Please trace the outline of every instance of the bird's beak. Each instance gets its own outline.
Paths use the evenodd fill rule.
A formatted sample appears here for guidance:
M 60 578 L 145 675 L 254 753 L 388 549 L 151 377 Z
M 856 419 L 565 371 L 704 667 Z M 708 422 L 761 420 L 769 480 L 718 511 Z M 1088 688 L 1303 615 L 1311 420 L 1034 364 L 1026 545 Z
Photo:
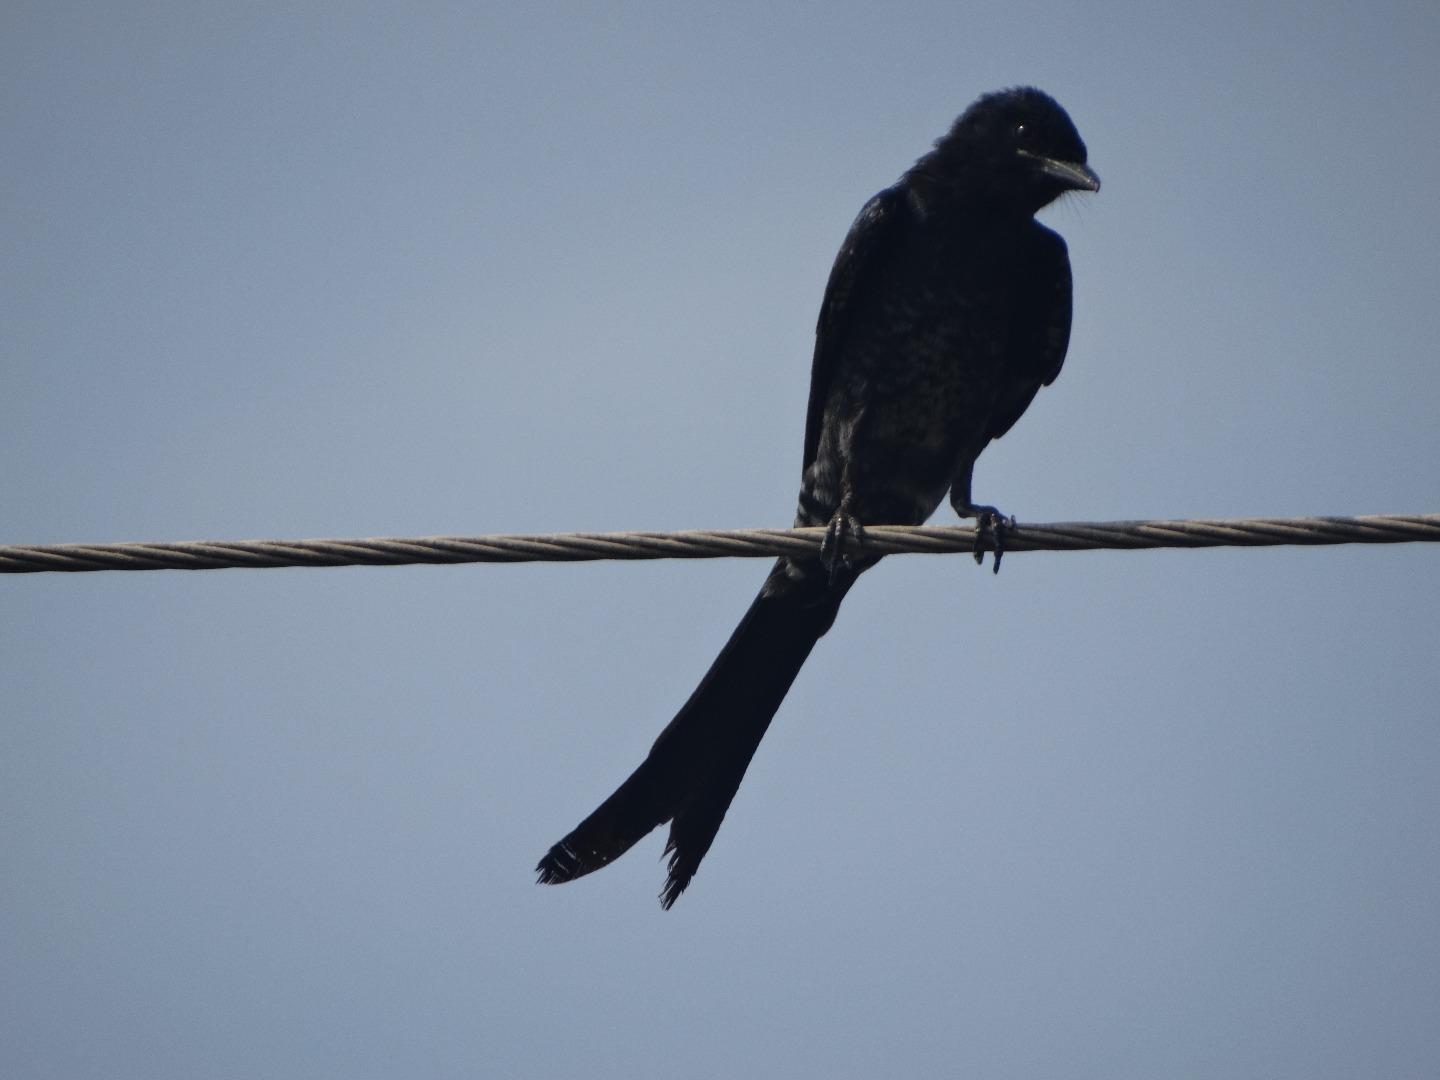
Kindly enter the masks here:
M 1097 174 L 1086 165 L 1046 157 L 1022 149 L 1016 152 L 1033 160 L 1040 171 L 1057 180 L 1068 190 L 1080 190 L 1098 193 L 1102 184 Z

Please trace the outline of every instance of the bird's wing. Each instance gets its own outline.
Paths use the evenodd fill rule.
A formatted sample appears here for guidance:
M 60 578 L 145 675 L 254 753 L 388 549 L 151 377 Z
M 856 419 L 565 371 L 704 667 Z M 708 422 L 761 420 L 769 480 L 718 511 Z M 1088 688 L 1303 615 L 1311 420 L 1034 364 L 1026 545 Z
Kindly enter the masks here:
M 809 467 L 816 455 L 824 412 L 845 336 L 861 298 L 874 293 L 868 286 L 903 232 L 906 220 L 913 212 L 904 188 L 898 185 L 879 192 L 866 203 L 852 225 L 837 255 L 826 286 L 816 329 L 816 345 L 813 359 L 802 469 Z
M 1002 437 L 1025 411 L 1041 386 L 1050 385 L 1059 374 L 1068 348 L 1072 316 L 1072 279 L 1066 244 L 1058 234 L 1035 222 L 1027 237 L 1024 262 L 1020 270 L 1017 306 L 1012 319 L 1007 360 L 1007 383 L 993 412 L 986 436 L 992 440 Z

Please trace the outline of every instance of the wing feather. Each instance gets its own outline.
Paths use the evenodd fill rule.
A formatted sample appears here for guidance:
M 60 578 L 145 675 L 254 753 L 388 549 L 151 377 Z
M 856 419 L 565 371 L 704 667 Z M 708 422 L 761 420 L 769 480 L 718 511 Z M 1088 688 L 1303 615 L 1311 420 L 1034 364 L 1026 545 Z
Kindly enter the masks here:
M 897 185 L 879 192 L 865 204 L 852 225 L 838 253 L 827 282 L 816 329 L 816 344 L 812 367 L 802 469 L 808 468 L 815 458 L 820 437 L 824 411 L 846 334 L 854 314 L 855 298 L 873 294 L 866 284 L 881 270 L 903 233 L 908 218 L 914 213 L 904 189 Z

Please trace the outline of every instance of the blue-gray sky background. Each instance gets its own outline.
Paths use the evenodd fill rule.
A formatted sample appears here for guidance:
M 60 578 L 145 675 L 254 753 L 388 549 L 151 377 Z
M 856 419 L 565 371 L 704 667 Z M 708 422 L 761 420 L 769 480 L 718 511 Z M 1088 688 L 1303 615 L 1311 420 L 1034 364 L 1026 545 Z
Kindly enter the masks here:
M 997 579 L 960 557 L 892 559 L 859 585 L 778 717 L 695 884 L 672 913 L 658 910 L 660 834 L 605 872 L 565 889 L 532 885 L 534 860 L 626 775 L 707 666 L 765 573 L 760 561 L 38 576 L 0 581 L 0 1074 L 17 1078 L 746 1076 L 1421 1077 L 1440 1070 L 1440 550 L 1408 548 L 1014 555 Z M 786 525 L 796 487 L 814 317 L 833 254 L 862 201 L 897 176 L 979 92 L 1034 82 L 1070 109 L 1106 185 L 1044 214 L 1071 244 L 1078 312 L 1066 371 L 977 469 L 976 494 L 1028 520 L 1439 511 L 1440 9 L 1433 4 L 733 4 L 722 14 L 629 6 L 79 4 L 8 3 L 0 30 L 0 542 Z

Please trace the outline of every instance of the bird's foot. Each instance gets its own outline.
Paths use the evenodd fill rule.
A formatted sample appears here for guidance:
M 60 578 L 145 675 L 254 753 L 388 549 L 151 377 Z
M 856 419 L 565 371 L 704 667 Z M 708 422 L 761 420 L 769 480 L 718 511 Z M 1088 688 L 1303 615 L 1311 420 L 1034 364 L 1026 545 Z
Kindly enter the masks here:
M 976 532 L 973 553 L 977 565 L 983 565 L 983 555 L 987 549 L 994 552 L 993 573 L 998 574 L 1005 547 L 1005 531 L 1017 525 L 1015 517 L 1005 515 L 994 506 L 973 504 L 958 511 L 962 517 L 974 517 L 976 521 Z
M 852 565 L 852 560 L 846 552 L 847 538 L 858 548 L 864 544 L 864 528 L 859 520 L 843 507 L 830 518 L 821 546 L 820 559 L 829 576 L 829 580 L 832 585 L 842 569 L 849 569 Z

